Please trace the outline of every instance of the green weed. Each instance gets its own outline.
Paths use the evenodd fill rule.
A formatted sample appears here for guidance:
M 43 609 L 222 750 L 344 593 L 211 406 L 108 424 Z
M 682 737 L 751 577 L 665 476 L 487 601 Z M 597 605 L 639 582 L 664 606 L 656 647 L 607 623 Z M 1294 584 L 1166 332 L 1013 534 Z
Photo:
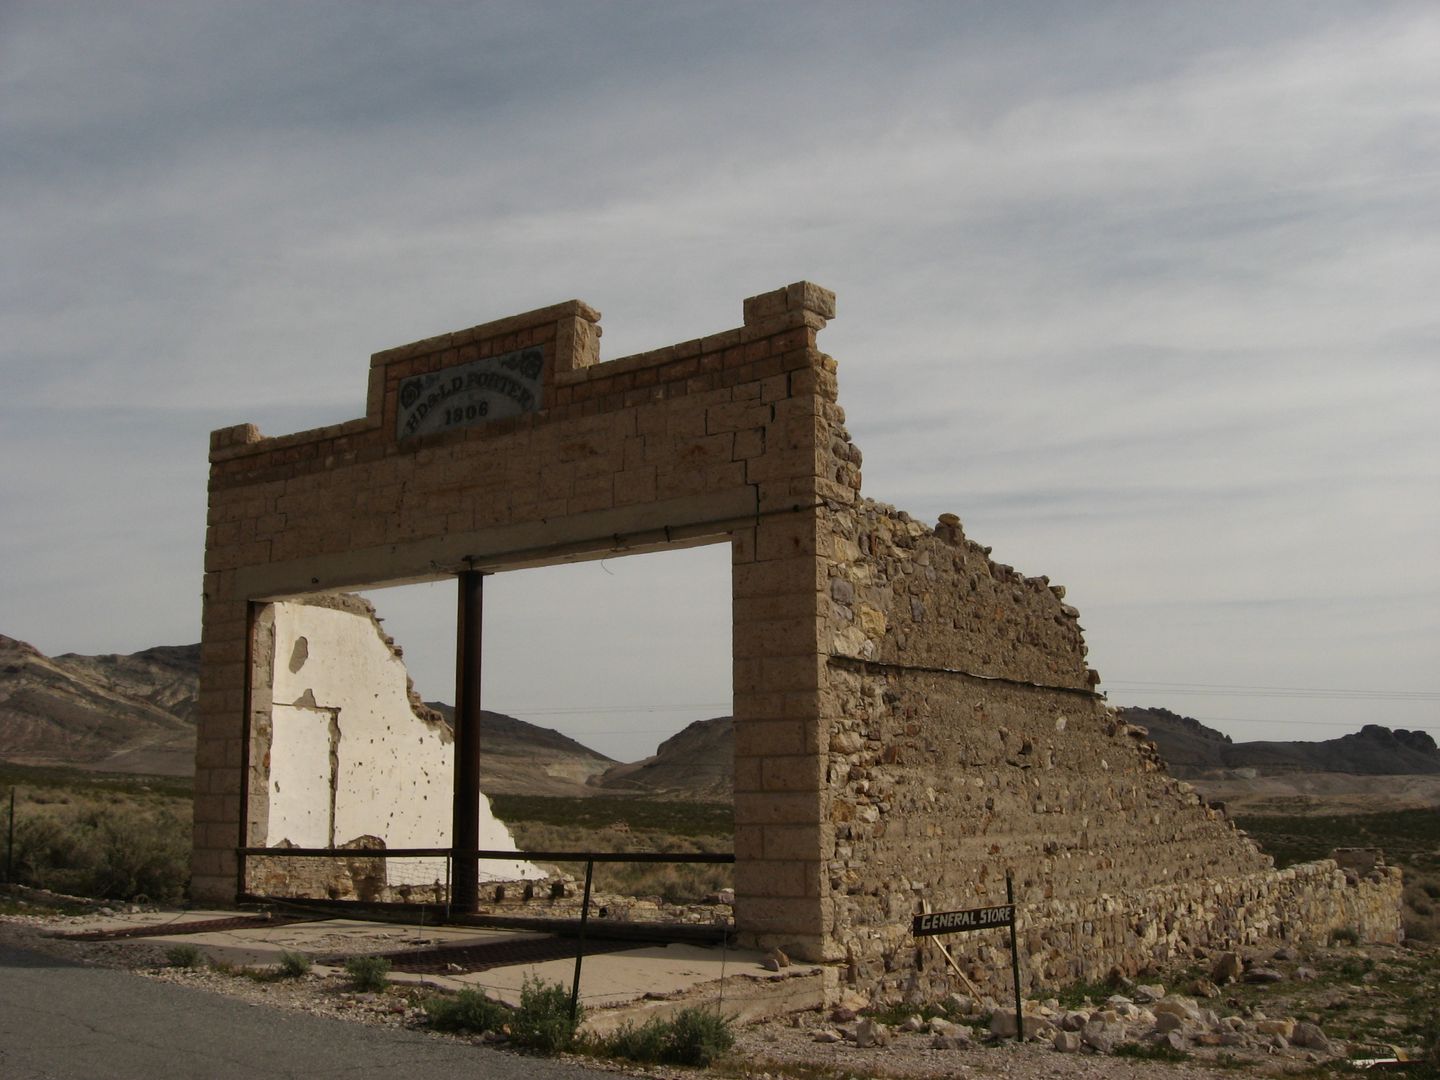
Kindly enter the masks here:
M 310 972 L 312 965 L 311 959 L 305 954 L 287 951 L 281 953 L 277 966 L 277 973 L 281 978 L 294 979 L 302 978 Z
M 172 946 L 165 953 L 168 966 L 187 969 L 195 969 L 204 966 L 206 960 L 203 953 L 196 945 L 185 943 Z
M 1337 973 L 1340 978 L 1351 982 L 1357 981 L 1375 969 L 1374 961 L 1368 957 L 1363 958 L 1347 960 L 1339 965 Z
M 665 1049 L 667 1033 L 665 1022 L 658 1019 L 653 1019 L 640 1026 L 626 1020 L 616 1031 L 603 1040 L 597 1048 L 600 1053 L 643 1063 L 660 1063 Z
M 627 1023 L 603 1042 L 602 1050 L 609 1055 L 648 1064 L 674 1064 L 701 1067 L 709 1066 L 733 1046 L 734 1038 L 730 1020 L 715 1010 L 691 1007 L 681 1011 L 671 1018 L 654 1018 L 639 1026 Z
M 67 901 L 52 903 L 7 899 L 0 899 L 0 915 L 55 915 L 71 917 L 85 916 L 93 913 L 93 908 L 87 904 Z
M 577 1029 L 583 1015 L 583 1009 L 578 1009 L 572 1018 L 570 1010 L 570 991 L 558 983 L 548 984 L 534 977 L 527 977 L 522 986 L 520 1004 L 510 1018 L 510 1039 L 517 1045 L 551 1054 L 567 1049 L 574 1043 Z
M 682 1010 L 670 1023 L 665 1055 L 662 1060 L 668 1063 L 701 1067 L 709 1065 L 733 1046 L 734 1040 L 730 1019 L 720 1014 L 718 1010 L 692 1007 Z
M 438 995 L 427 998 L 422 1003 L 429 1025 L 437 1030 L 450 1032 L 479 1034 L 500 1029 L 509 1018 L 510 1010 L 502 1004 L 486 997 L 481 991 L 465 989 L 452 996 Z
M 1247 1071 L 1251 1070 L 1251 1063 L 1240 1057 L 1228 1051 L 1222 1051 L 1208 1063 L 1214 1068 L 1230 1070 Z
M 364 992 L 382 992 L 388 984 L 387 977 L 391 968 L 391 963 L 387 958 L 376 956 L 357 956 L 346 959 L 344 969 L 356 990 Z
M 1115 993 L 1114 987 L 1105 981 L 1080 981 L 1063 988 L 1055 995 L 1063 1008 L 1076 1009 L 1088 1001 L 1093 1004 L 1102 1004 Z
M 1191 1055 L 1185 1051 L 1179 1050 L 1165 1043 L 1152 1043 L 1144 1044 L 1133 1042 L 1128 1042 L 1114 1046 L 1113 1056 L 1141 1060 L 1172 1062 L 1182 1062 L 1190 1060 Z

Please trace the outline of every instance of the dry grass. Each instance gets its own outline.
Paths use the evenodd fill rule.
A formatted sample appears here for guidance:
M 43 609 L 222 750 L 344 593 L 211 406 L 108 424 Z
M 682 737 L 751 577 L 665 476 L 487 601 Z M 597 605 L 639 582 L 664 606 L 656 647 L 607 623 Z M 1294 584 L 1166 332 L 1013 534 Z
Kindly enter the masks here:
M 578 798 L 539 796 L 496 796 L 492 801 L 496 813 L 510 828 L 518 846 L 525 850 L 620 852 L 722 853 L 733 851 L 733 809 L 727 804 L 610 796 Z M 733 866 L 721 864 L 647 864 L 597 863 L 594 886 L 598 892 L 678 903 L 697 902 L 733 884 Z M 563 866 L 564 871 L 583 876 L 584 863 Z
M 509 822 L 518 847 L 529 850 L 632 852 L 729 852 L 733 842 L 731 835 L 685 836 L 660 831 L 607 828 L 591 829 L 529 821 Z M 597 892 L 641 898 L 657 898 L 673 903 L 697 902 L 733 884 L 733 866 L 724 864 L 654 864 L 600 863 L 595 866 L 594 887 Z M 562 869 L 577 876 L 583 875 L 584 863 L 566 865 Z

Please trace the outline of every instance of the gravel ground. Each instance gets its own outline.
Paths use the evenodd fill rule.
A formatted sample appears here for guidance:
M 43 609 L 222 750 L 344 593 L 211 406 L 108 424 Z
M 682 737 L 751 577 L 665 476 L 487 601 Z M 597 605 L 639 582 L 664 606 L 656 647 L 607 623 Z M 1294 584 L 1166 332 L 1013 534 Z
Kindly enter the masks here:
M 1236 1076 L 1236 1069 L 1274 1074 L 1312 1069 L 1319 1058 L 1292 1052 L 1265 1052 L 1232 1058 L 1223 1066 L 1207 1065 L 1201 1057 L 1174 1063 L 1089 1054 L 1058 1054 L 1048 1043 L 982 1042 L 960 1049 L 933 1049 L 931 1033 L 887 1029 L 888 1044 L 862 1048 L 849 1038 L 826 1043 L 827 1033 L 855 1030 L 850 1018 L 809 1013 L 739 1029 L 735 1050 L 712 1071 L 720 1076 L 775 1080 L 837 1080 L 873 1077 L 921 1078 L 967 1076 L 1041 1080 L 1058 1076 L 1123 1080 L 1195 1080 Z M 165 954 L 171 946 L 139 941 L 74 941 L 52 936 L 75 928 L 80 919 L 53 915 L 4 915 L 0 917 L 0 942 L 40 950 L 78 962 L 131 969 L 141 976 L 241 998 L 256 1006 L 292 1010 L 382 1027 L 415 1028 L 423 1026 L 424 1014 L 418 1003 L 422 990 L 393 988 L 384 994 L 354 993 L 341 975 L 311 974 L 298 979 L 261 981 L 237 972 L 167 967 Z M 697 1071 L 667 1067 L 628 1067 L 586 1058 L 588 1064 L 651 1077 L 697 1077 Z
M 817 1044 L 809 1025 L 787 1029 L 785 1025 L 764 1024 L 741 1031 L 733 1055 L 748 1064 L 736 1074 L 749 1078 L 778 1080 L 801 1073 L 800 1066 L 823 1070 L 821 1076 L 840 1078 L 904 1078 L 914 1080 L 961 1076 L 1011 1078 L 1015 1080 L 1043 1080 L 1062 1076 L 1075 1080 L 1162 1080 L 1217 1080 L 1222 1077 L 1235 1080 L 1235 1068 L 1218 1069 L 1195 1063 L 1167 1063 L 1102 1056 L 1062 1055 L 1041 1044 L 1009 1042 L 960 1050 L 929 1049 L 929 1035 L 897 1036 L 885 1047 L 860 1049 L 849 1043 Z

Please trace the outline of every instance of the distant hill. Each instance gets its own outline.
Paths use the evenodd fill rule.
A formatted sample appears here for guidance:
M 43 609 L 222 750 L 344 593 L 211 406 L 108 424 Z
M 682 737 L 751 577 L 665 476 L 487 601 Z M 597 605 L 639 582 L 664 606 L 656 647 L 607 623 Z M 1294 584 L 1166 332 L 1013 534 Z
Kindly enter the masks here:
M 1440 750 L 1432 737 L 1424 731 L 1394 730 L 1378 725 L 1366 725 L 1358 732 L 1319 742 L 1258 741 L 1235 743 L 1227 736 L 1196 721 L 1161 708 L 1127 708 L 1119 711 L 1128 722 L 1147 728 L 1174 776 L 1192 779 L 1229 770 L 1253 770 L 1255 775 L 1274 776 L 1295 773 L 1332 773 L 1362 776 L 1440 774 Z
M 734 768 L 733 718 L 725 716 L 694 722 L 660 744 L 655 755 L 635 763 L 614 765 L 592 781 L 596 785 L 617 793 L 627 791 L 711 801 L 725 801 L 733 796 Z
M 193 771 L 199 645 L 161 646 L 128 655 L 47 657 L 27 643 L 0 634 L 0 759 L 22 764 L 76 766 L 100 771 L 189 776 Z M 1410 777 L 1404 798 L 1424 803 L 1432 786 L 1440 787 L 1440 750 L 1428 733 L 1367 725 L 1358 732 L 1319 742 L 1237 742 L 1195 720 L 1159 707 L 1121 709 L 1125 720 L 1147 728 L 1175 776 L 1209 780 L 1226 799 L 1244 796 L 1246 784 L 1274 799 L 1293 792 L 1303 796 L 1399 791 L 1405 783 L 1377 785 L 1370 777 Z M 499 794 L 630 794 L 726 801 L 734 792 L 733 721 L 729 716 L 697 721 L 660 744 L 653 756 L 635 763 L 619 763 L 562 734 L 501 713 L 485 711 L 482 730 L 482 789 Z M 450 705 L 429 703 L 449 720 Z
M 542 728 L 506 714 L 481 710 L 481 789 L 489 794 L 585 795 L 594 793 L 593 780 L 617 762 L 552 729 Z M 425 702 L 453 724 L 453 706 L 440 702 Z
M 0 759 L 20 764 L 79 767 L 98 771 L 178 776 L 193 775 L 200 645 L 154 647 L 131 655 L 89 656 L 70 654 L 49 658 L 27 643 L 0 634 Z M 482 790 L 497 793 L 588 795 L 598 790 L 588 782 L 618 763 L 560 733 L 500 713 L 485 711 L 482 716 Z M 430 704 L 450 721 L 454 710 L 440 702 Z
M 27 643 L 0 634 L 0 759 L 30 765 L 69 765 L 104 771 L 188 776 L 194 769 L 194 724 L 200 645 L 154 648 L 130 655 L 85 656 L 70 654 L 48 658 Z

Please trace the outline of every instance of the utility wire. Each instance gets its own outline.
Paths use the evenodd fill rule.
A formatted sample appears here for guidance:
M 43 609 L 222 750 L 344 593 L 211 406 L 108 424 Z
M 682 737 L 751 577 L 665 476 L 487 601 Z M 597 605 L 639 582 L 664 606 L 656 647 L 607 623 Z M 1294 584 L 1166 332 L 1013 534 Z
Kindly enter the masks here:
M 1270 697 L 1301 697 L 1323 699 L 1399 701 L 1440 701 L 1440 690 L 1399 689 L 1394 690 L 1255 686 L 1228 684 L 1179 683 L 1127 679 L 1104 683 L 1109 691 L 1229 696 Z

